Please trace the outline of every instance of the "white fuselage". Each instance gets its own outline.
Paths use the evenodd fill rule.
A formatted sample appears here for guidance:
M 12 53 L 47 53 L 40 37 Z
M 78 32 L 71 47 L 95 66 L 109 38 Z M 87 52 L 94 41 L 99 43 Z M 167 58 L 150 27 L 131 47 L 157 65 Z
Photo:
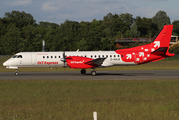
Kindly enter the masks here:
M 18 69 L 18 67 L 57 67 L 64 66 L 64 62 L 61 60 L 63 57 L 63 52 L 22 52 L 18 53 L 11 58 L 2 64 L 8 68 L 13 69 Z M 65 52 L 65 55 L 66 57 L 71 56 L 80 56 L 94 59 L 101 58 L 106 58 L 103 63 L 98 67 L 105 67 L 117 65 L 135 65 L 135 63 L 133 62 L 126 62 L 122 61 L 121 56 L 122 55 L 118 54 L 114 51 L 76 51 L 72 52 Z

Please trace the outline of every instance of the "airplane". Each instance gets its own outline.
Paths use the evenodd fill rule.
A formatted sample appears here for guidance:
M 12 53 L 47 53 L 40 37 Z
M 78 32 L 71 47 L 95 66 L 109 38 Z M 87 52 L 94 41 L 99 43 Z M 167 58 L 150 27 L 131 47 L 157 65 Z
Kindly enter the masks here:
M 80 50 L 65 52 L 66 51 L 58 52 L 19 52 L 3 63 L 3 66 L 6 66 L 6 68 L 11 69 L 15 69 L 15 75 L 19 74 L 18 68 L 21 67 L 60 67 L 67 66 L 74 69 L 81 69 L 81 74 L 86 74 L 86 69 L 90 69 L 89 68 L 93 69 L 91 73 L 91 75 L 95 76 L 96 74 L 95 68 L 102 67 L 118 66 L 125 65 L 138 65 L 146 63 L 153 62 L 164 59 L 167 57 L 171 57 L 175 55 L 176 54 L 170 53 L 169 52 L 169 48 L 173 25 L 165 25 L 159 34 L 152 43 L 144 45 L 131 48 L 124 49 L 120 49 L 113 51 L 78 51 Z

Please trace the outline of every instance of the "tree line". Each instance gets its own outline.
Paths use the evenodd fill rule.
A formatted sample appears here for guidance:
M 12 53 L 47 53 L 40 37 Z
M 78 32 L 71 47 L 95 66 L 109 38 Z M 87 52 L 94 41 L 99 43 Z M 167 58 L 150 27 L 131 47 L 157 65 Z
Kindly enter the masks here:
M 142 17 L 138 16 L 134 18 L 132 14 L 128 13 L 115 14 L 109 13 L 103 17 L 103 20 L 98 20 L 94 19 L 92 22 L 88 22 L 80 21 L 82 22 L 71 21 L 67 20 L 59 25 L 55 23 L 46 22 L 42 22 L 36 23 L 32 15 L 24 12 L 14 11 L 10 12 L 6 12 L 3 18 L 0 18 L 0 55 L 14 54 L 18 52 L 35 51 L 42 51 L 42 42 L 44 39 L 46 43 L 45 47 L 47 51 L 64 51 L 62 50 L 71 51 L 75 51 L 78 49 L 81 51 L 105 50 L 109 50 L 111 45 L 114 50 L 114 45 L 116 38 L 143 38 L 143 37 L 147 38 L 151 38 L 155 37 L 166 24 L 173 24 L 174 26 L 173 35 L 179 35 L 179 20 L 176 20 L 172 23 L 171 22 L 165 11 L 158 11 L 154 17 L 150 18 Z

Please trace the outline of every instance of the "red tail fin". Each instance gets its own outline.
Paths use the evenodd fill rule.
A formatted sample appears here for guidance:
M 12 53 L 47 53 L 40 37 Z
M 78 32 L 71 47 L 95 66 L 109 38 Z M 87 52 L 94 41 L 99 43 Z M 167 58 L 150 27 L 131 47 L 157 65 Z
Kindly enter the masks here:
M 162 55 L 168 55 L 170 56 L 171 54 L 169 55 L 169 51 L 168 53 L 170 43 L 171 37 L 173 26 L 174 25 L 165 25 L 162 30 L 156 38 L 151 44 L 151 54 Z M 172 56 L 174 56 L 173 53 Z
M 135 47 L 126 49 L 121 49 L 114 51 L 118 54 L 121 54 L 121 59 L 125 62 L 132 62 L 140 64 L 149 62 L 153 61 L 157 61 L 165 58 L 168 57 L 174 56 L 175 55 L 168 52 L 170 43 L 171 37 L 173 26 L 174 25 L 165 25 L 161 32 L 159 34 L 153 42 L 149 44 Z

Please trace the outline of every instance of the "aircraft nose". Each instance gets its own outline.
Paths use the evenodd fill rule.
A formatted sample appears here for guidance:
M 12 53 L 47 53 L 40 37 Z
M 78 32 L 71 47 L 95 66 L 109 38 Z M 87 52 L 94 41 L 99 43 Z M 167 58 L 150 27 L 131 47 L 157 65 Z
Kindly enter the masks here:
M 8 61 L 5 61 L 3 64 L 3 66 L 8 66 Z
M 3 66 L 7 66 L 7 62 L 5 62 L 4 61 Z

